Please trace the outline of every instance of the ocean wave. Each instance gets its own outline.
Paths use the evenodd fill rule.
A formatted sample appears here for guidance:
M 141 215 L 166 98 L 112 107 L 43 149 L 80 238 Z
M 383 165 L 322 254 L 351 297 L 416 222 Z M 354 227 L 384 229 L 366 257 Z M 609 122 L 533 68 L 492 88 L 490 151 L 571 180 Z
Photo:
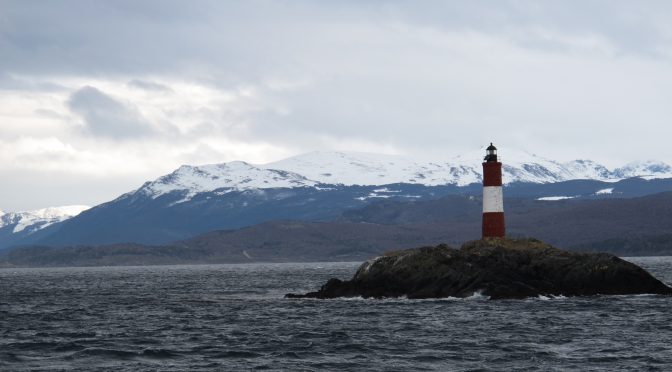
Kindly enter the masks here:
M 645 295 L 576 297 L 546 296 L 517 300 L 489 301 L 487 296 L 479 292 L 465 298 L 412 299 L 404 298 L 366 299 L 359 297 L 328 300 L 281 298 L 289 289 L 304 288 L 332 277 L 347 277 L 353 270 L 325 265 L 326 270 L 306 270 L 315 264 L 276 266 L 270 273 L 267 266 L 215 270 L 196 266 L 182 269 L 154 268 L 150 271 L 118 269 L 92 271 L 45 270 L 38 276 L 3 277 L 0 283 L 0 371 L 38 370 L 193 371 L 266 369 L 275 370 L 533 370 L 620 369 L 627 370 L 668 369 L 672 362 L 669 346 L 672 342 L 669 310 L 672 296 Z M 671 260 L 656 263 L 658 272 L 672 273 Z M 58 308 L 58 317 L 46 320 L 41 315 Z M 261 300 L 255 291 L 266 291 Z M 240 293 L 233 296 L 225 295 L 223 291 Z

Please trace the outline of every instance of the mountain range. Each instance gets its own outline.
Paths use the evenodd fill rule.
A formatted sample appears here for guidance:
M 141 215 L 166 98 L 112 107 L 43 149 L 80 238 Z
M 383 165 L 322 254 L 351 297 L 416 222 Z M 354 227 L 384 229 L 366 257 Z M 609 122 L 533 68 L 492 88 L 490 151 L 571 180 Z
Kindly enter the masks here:
M 414 160 L 404 156 L 346 152 L 314 152 L 263 165 L 255 165 L 240 161 L 204 166 L 182 166 L 172 173 L 145 184 L 131 194 L 141 193 L 155 199 L 163 195 L 178 192 L 184 197 L 176 202 L 187 202 L 200 193 L 217 191 L 219 195 L 233 191 L 285 188 L 318 188 L 322 185 L 355 186 L 378 186 L 394 184 L 405 184 L 431 186 L 453 185 L 460 187 L 482 182 L 482 156 L 478 154 L 462 155 L 443 162 Z M 511 151 L 503 159 L 503 180 L 505 184 L 522 183 L 552 183 L 573 180 L 592 180 L 612 182 L 634 177 L 650 179 L 672 178 L 672 167 L 666 163 L 653 161 L 632 163 L 610 170 L 604 166 L 589 160 L 578 160 L 562 163 L 546 159 L 536 155 L 519 151 Z
M 196 235 L 223 229 L 237 229 L 277 220 L 329 221 L 341 218 L 347 211 L 361 209 L 382 200 L 433 200 L 450 195 L 479 196 L 481 192 L 481 167 L 482 153 L 465 154 L 445 161 L 414 160 L 405 156 L 338 152 L 314 152 L 259 166 L 240 161 L 212 165 L 182 166 L 173 172 L 150 182 L 111 201 L 77 213 L 54 215 L 37 213 L 18 219 L 17 214 L 4 214 L 0 231 L 0 249 L 21 245 L 71 246 L 130 243 L 149 244 L 165 244 L 190 238 Z M 506 196 L 541 200 L 622 198 L 643 196 L 672 189 L 672 167 L 662 162 L 638 162 L 611 169 L 590 160 L 559 162 L 521 151 L 507 150 L 501 157 Z
M 323 222 L 297 221 L 271 221 L 239 229 L 214 231 L 164 245 L 118 244 L 91 246 L 79 245 L 55 248 L 42 246 L 20 247 L 0 256 L 0 266 L 85 266 L 273 262 L 342 261 L 361 261 L 397 249 L 446 243 L 456 247 L 468 240 L 472 240 L 480 234 L 481 198 L 472 196 L 450 195 L 439 199 L 427 200 L 382 200 L 359 209 L 349 210 L 336 220 Z M 668 231 L 672 224 L 672 191 L 636 198 L 580 199 L 552 201 L 542 201 L 526 198 L 508 198 L 507 235 L 515 238 L 536 237 L 564 248 L 581 251 L 605 251 L 624 256 L 659 255 L 672 255 L 672 234 Z
M 29 211 L 11 212 L 6 213 L 0 210 L 0 241 L 6 245 L 10 245 L 14 242 L 29 236 L 38 231 L 57 223 L 62 222 L 79 214 L 83 211 L 89 209 L 89 206 L 79 205 L 72 205 L 70 206 L 53 207 Z

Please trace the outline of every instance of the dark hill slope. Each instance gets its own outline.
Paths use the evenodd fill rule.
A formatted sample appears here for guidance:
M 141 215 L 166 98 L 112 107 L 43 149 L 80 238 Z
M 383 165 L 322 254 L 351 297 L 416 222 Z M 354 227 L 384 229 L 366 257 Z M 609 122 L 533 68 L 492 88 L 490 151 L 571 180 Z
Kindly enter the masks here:
M 38 246 L 17 248 L 0 257 L 0 266 L 85 266 L 199 263 L 292 262 L 329 261 L 359 261 L 388 250 L 423 244 L 434 245 L 446 240 L 441 229 L 417 226 L 416 227 L 345 223 L 326 223 L 289 221 L 285 222 L 273 222 L 236 230 L 214 232 L 164 246 L 149 246 L 133 244 L 121 244 L 98 246 L 48 247 Z
M 253 260 L 274 261 L 358 260 L 390 249 L 397 249 L 415 244 L 420 240 L 429 244 L 444 241 L 446 237 L 441 230 L 430 226 L 397 226 L 362 223 L 322 222 L 324 223 L 287 221 L 268 223 L 232 231 L 216 231 L 177 243 L 177 246 L 210 252 L 211 257 L 227 260 L 234 258 L 242 262 Z
M 661 236 L 672 232 L 672 191 L 638 198 L 622 199 L 539 201 L 535 200 L 505 197 L 505 206 L 507 234 L 514 237 L 535 236 L 557 246 L 570 247 L 578 246 L 587 247 L 593 242 L 600 242 L 610 239 L 627 239 L 639 237 Z M 388 201 L 378 203 L 344 213 L 343 221 L 362 222 L 395 225 L 399 224 L 406 225 L 442 226 L 449 241 L 465 241 L 480 234 L 481 212 L 481 199 L 477 197 L 450 196 L 433 201 L 416 201 L 412 202 Z
M 59 246 L 117 244 L 129 242 L 152 245 L 162 245 L 216 230 L 237 229 L 278 220 L 325 221 L 336 219 L 346 210 L 364 206 L 377 199 L 368 197 L 381 187 L 369 186 L 323 185 L 319 188 L 308 187 L 261 189 L 238 191 L 223 190 L 201 193 L 185 201 L 188 195 L 183 192 L 173 192 L 153 198 L 138 192 L 124 195 L 115 200 L 92 208 L 71 219 L 51 226 L 33 235 L 17 241 L 12 241 L 12 245 L 34 245 Z M 387 196 L 397 198 L 407 197 L 433 199 L 447 194 L 469 189 L 452 186 L 429 186 L 400 184 L 388 186 L 396 191 Z M 0 249 L 9 247 L 0 239 Z
M 426 186 L 419 184 L 392 184 L 381 186 L 363 186 L 321 185 L 314 187 L 255 189 L 240 191 L 221 189 L 190 195 L 187 190 L 175 191 L 153 198 L 139 190 L 124 195 L 112 201 L 95 207 L 69 220 L 53 225 L 28 236 L 0 232 L 0 250 L 16 245 L 42 245 L 53 246 L 98 245 L 130 242 L 153 245 L 166 244 L 215 230 L 236 229 L 279 220 L 328 221 L 336 219 L 346 211 L 360 208 L 384 198 L 388 200 L 419 200 L 430 201 L 448 195 L 456 196 L 437 206 L 428 215 L 438 217 L 451 217 L 439 221 L 452 223 L 473 221 L 479 218 L 481 185 L 475 184 L 459 187 L 454 185 Z M 672 189 L 672 179 L 650 180 L 632 178 L 613 183 L 588 180 L 575 180 L 548 184 L 526 183 L 514 183 L 505 186 L 506 211 L 515 213 L 515 198 L 527 199 L 529 203 L 539 197 L 563 195 L 576 196 L 579 200 L 634 197 Z M 423 214 L 405 210 L 393 224 L 413 224 L 422 223 Z M 550 205 L 528 204 L 526 208 L 546 208 Z M 472 239 L 471 230 L 468 235 L 460 235 L 460 239 Z M 612 193 L 597 193 L 610 188 Z M 470 202 L 463 196 L 476 198 Z
M 6 265 L 29 266 L 46 266 L 193 263 L 319 261 L 343 261 L 360 260 L 393 249 L 443 243 L 457 245 L 480 235 L 481 201 L 478 197 L 450 196 L 439 200 L 411 202 L 384 201 L 347 214 L 338 222 L 270 222 L 235 230 L 216 231 L 159 247 L 128 244 L 66 247 L 62 249 L 46 248 L 18 248 L 2 259 Z M 633 199 L 546 202 L 511 198 L 505 199 L 508 234 L 515 237 L 538 236 L 558 246 L 585 251 L 606 251 L 626 256 L 647 255 L 672 255 L 672 192 Z

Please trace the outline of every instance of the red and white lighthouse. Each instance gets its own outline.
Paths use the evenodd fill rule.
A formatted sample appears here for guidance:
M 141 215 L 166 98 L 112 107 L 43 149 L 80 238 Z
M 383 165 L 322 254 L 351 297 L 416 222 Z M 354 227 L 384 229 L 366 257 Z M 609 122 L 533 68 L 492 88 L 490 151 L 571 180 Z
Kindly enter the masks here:
M 505 235 L 505 225 L 503 205 L 502 178 L 502 163 L 498 161 L 497 149 L 491 142 L 490 145 L 486 150 L 486 154 L 483 164 L 483 205 L 482 228 L 482 238 L 503 238 Z

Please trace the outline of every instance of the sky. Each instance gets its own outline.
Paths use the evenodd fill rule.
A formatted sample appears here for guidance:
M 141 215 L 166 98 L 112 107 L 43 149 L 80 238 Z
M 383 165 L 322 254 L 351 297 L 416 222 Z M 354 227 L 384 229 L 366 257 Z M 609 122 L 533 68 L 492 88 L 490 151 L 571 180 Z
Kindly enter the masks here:
M 218 163 L 235 160 L 264 163 L 315 150 L 357 151 L 396 154 L 440 160 L 478 149 L 493 140 L 504 155 L 507 148 L 523 149 L 553 160 L 591 159 L 612 167 L 639 160 L 669 160 L 672 110 L 672 2 L 666 1 L 280 1 L 123 1 L 60 1 L 0 0 L 0 210 L 15 211 L 70 204 L 94 205 L 110 200 L 184 164 Z

